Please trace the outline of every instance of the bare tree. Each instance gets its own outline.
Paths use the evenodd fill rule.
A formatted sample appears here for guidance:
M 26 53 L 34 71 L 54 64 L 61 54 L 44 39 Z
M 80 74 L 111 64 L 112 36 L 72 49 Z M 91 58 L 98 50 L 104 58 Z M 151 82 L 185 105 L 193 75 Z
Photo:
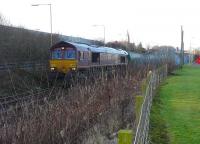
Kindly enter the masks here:
M 10 23 L 0 12 L 0 25 L 10 25 Z

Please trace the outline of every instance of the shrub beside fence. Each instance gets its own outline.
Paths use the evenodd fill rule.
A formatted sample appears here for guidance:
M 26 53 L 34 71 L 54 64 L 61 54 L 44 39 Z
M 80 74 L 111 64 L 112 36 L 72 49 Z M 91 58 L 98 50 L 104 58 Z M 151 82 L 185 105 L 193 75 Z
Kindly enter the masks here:
M 162 82 L 167 76 L 167 65 L 164 66 L 156 70 L 152 71 L 150 71 L 148 75 L 147 80 L 149 79 L 148 83 L 144 97 L 144 99 L 141 110 L 140 115 L 139 121 L 137 127 L 136 133 L 135 135 L 134 144 L 148 144 L 149 142 L 148 138 L 149 126 L 150 113 L 152 102 L 153 97 L 155 93 L 156 88 L 159 86 L 160 82 Z
M 165 65 L 155 70 L 149 72 L 147 76 L 146 81 L 142 87 L 143 87 L 143 101 L 140 112 L 138 120 L 136 120 L 137 124 L 137 128 L 135 134 L 134 140 L 133 143 L 136 144 L 148 144 L 149 142 L 148 136 L 149 130 L 149 126 L 150 114 L 153 97 L 155 95 L 156 89 L 159 85 L 167 76 L 168 70 L 167 65 Z M 119 137 L 119 132 L 118 134 L 118 138 L 119 138 L 118 142 L 123 141 L 119 139 L 123 139 L 125 138 L 127 134 L 125 133 L 123 138 L 122 134 L 121 133 Z M 130 140 L 126 140 L 126 142 L 124 141 L 126 143 L 121 142 L 120 144 L 131 144 Z

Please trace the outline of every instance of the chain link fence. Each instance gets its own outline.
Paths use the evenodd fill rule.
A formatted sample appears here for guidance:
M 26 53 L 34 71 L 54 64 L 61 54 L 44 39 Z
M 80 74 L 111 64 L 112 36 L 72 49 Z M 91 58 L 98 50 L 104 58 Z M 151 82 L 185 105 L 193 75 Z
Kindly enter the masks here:
M 140 115 L 139 121 L 137 125 L 137 128 L 134 141 L 134 144 L 147 144 L 149 143 L 148 134 L 149 130 L 149 126 L 150 114 L 153 97 L 155 93 L 156 88 L 157 88 L 162 81 L 167 77 L 168 70 L 167 65 L 165 65 L 158 69 L 153 71 L 150 71 L 147 77 L 147 84 L 146 91 L 144 97 L 144 99 L 141 110 Z

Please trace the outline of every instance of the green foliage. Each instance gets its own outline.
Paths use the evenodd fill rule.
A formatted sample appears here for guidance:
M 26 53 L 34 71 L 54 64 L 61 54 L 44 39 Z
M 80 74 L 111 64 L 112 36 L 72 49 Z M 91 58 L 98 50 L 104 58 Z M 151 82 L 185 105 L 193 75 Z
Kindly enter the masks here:
M 147 86 L 150 79 L 151 74 L 149 73 L 147 76 L 147 78 L 143 79 L 141 83 L 141 89 L 142 95 L 139 95 L 135 97 L 135 110 L 136 112 L 135 111 L 136 115 L 136 125 L 139 121 L 140 115 L 142 105 L 144 100 L 144 96 L 146 92 Z
M 144 98 L 143 96 L 136 96 L 135 99 L 135 109 L 136 121 L 136 125 L 139 121 L 140 115 L 142 105 Z
M 143 95 L 147 94 L 146 93 L 147 86 L 149 83 L 151 75 L 151 72 L 148 73 L 146 78 L 142 80 L 141 85 L 141 90 Z

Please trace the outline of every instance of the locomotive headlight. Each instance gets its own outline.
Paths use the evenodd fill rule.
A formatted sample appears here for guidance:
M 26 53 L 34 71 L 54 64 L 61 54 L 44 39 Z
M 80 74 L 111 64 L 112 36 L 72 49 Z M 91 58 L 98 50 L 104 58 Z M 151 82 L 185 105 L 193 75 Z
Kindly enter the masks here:
M 53 67 L 50 68 L 52 72 L 53 71 L 56 69 Z
M 77 69 L 74 67 L 72 67 L 71 70 L 75 71 Z

